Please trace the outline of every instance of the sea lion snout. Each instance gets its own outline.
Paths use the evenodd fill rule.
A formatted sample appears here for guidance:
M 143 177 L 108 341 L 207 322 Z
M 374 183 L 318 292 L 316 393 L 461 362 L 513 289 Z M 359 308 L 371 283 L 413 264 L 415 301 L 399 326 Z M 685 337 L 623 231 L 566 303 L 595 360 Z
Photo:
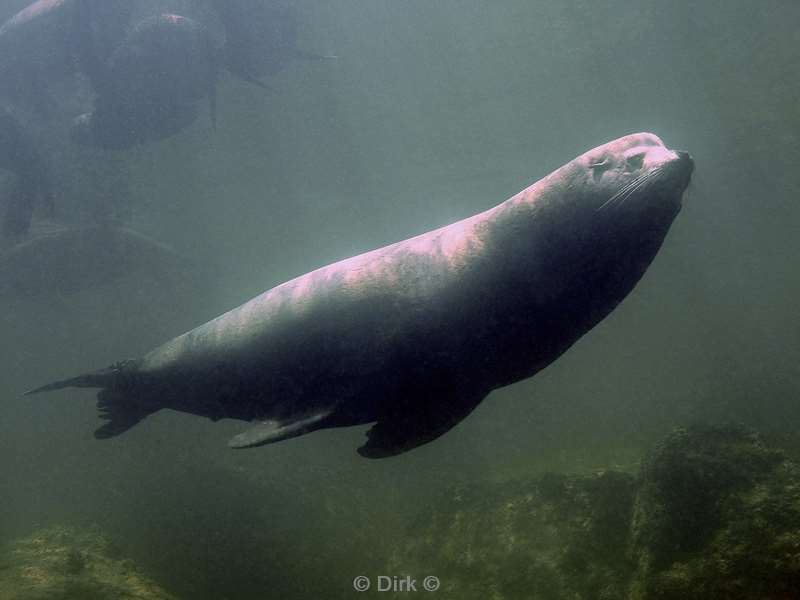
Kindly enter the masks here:
M 673 157 L 668 163 L 668 172 L 671 174 L 670 177 L 682 192 L 689 183 L 694 170 L 695 164 L 693 159 L 688 152 L 676 150 Z
M 667 163 L 677 160 L 678 156 L 676 152 L 662 145 L 639 145 L 631 148 L 622 154 L 625 161 L 625 169 L 629 172 L 646 171 L 660 167 Z
M 588 169 L 586 180 L 594 185 L 587 185 L 589 201 L 586 206 L 594 206 L 594 211 L 607 211 L 614 215 L 621 209 L 634 212 L 638 209 L 668 209 L 665 213 L 671 220 L 675 208 L 680 206 L 683 193 L 690 181 L 694 168 L 694 161 L 688 152 L 670 149 L 654 134 L 640 133 L 623 137 L 596 148 L 582 156 L 580 164 Z M 594 204 L 599 197 L 600 203 Z

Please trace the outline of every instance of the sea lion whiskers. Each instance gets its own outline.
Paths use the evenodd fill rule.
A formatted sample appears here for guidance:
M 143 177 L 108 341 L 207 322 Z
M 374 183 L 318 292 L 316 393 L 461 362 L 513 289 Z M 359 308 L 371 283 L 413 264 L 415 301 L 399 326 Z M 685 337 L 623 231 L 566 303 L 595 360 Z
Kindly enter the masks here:
M 643 174 L 629 182 L 600 206 L 595 210 L 598 212 L 616 204 L 619 207 L 633 194 L 652 181 L 656 177 L 662 174 L 664 170 L 662 166 L 657 166 L 647 173 Z
M 612 196 L 596 209 L 596 213 L 614 204 L 623 194 L 625 194 L 641 184 L 645 176 L 640 176 L 629 182 L 614 194 Z
M 656 167 L 646 174 L 638 178 L 635 186 L 621 194 L 616 194 L 620 197 L 619 206 L 622 206 L 629 197 L 647 185 L 651 183 L 653 179 L 660 175 L 663 171 L 663 167 Z

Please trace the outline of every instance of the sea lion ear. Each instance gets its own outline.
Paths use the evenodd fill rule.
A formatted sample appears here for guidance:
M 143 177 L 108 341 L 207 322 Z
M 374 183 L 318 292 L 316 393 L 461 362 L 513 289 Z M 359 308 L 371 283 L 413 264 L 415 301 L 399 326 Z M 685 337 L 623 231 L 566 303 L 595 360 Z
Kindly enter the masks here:
M 613 167 L 612 161 L 606 156 L 601 156 L 589 160 L 588 166 L 592 173 L 593 181 L 599 181 L 602 177 L 603 173 Z
M 231 438 L 228 443 L 229 447 L 236 449 L 254 447 L 280 441 L 301 435 L 323 427 L 323 421 L 333 412 L 330 408 L 295 420 L 282 421 L 268 420 L 259 422 L 249 429 Z

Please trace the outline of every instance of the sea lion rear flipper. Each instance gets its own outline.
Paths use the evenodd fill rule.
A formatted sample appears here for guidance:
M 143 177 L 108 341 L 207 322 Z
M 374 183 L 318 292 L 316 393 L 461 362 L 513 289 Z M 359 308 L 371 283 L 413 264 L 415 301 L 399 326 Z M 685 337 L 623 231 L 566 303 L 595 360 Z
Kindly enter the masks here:
M 367 458 L 384 458 L 400 454 L 432 441 L 447 432 L 467 416 L 484 398 L 485 394 L 481 393 L 470 397 L 461 396 L 451 400 L 428 396 L 425 405 L 417 405 L 393 412 L 382 417 L 367 433 L 368 441 L 356 450 L 360 455 Z
M 94 435 L 95 439 L 106 439 L 120 435 L 134 426 L 155 410 L 149 409 L 134 401 L 128 394 L 108 389 L 104 389 L 97 394 L 97 406 L 100 418 L 107 420 L 102 426 L 95 430 Z
M 304 418 L 292 421 L 282 422 L 271 420 L 261 421 L 249 429 L 231 438 L 228 444 L 230 448 L 249 448 L 292 438 L 322 427 L 323 421 L 332 413 L 332 409 L 325 409 Z
M 147 416 L 159 410 L 162 406 L 148 397 L 147 389 L 132 384 L 139 379 L 139 359 L 120 361 L 106 368 L 67 379 L 57 381 L 23 393 L 29 395 L 74 387 L 79 388 L 101 388 L 97 394 L 97 405 L 99 417 L 107 422 L 93 432 L 96 439 L 107 439 L 123 433 L 134 426 Z

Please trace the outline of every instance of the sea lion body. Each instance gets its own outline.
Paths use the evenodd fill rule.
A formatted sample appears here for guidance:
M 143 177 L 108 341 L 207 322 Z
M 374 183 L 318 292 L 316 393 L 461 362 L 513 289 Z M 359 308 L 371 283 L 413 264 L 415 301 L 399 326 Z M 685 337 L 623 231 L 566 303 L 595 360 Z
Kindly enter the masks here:
M 168 342 L 139 359 L 123 362 L 101 371 L 46 386 L 39 391 L 71 386 L 102 387 L 97 403 L 108 422 L 95 433 L 101 438 L 118 434 L 161 407 L 217 418 L 227 417 L 260 422 L 230 442 L 233 447 L 253 446 L 284 439 L 316 429 L 376 422 L 359 452 L 368 458 L 395 455 L 436 438 L 465 417 L 490 391 L 533 375 L 554 360 L 615 307 L 635 285 L 655 255 L 674 218 L 692 171 L 692 159 L 666 149 L 653 134 L 634 134 L 589 151 L 498 206 L 448 226 L 322 268 L 282 284 L 207 323 Z
M 117 47 L 108 63 L 103 76 L 95 79 L 97 94 L 92 112 L 81 115 L 72 123 L 71 138 L 76 143 L 110 149 L 126 149 L 136 145 L 168 138 L 178 133 L 193 123 L 198 114 L 196 102 L 205 97 L 209 99 L 211 122 L 216 123 L 217 48 L 209 31 L 195 20 L 179 15 L 166 13 L 146 18 L 135 26 L 122 44 Z
M 126 39 L 115 51 L 110 61 L 108 83 L 98 91 L 102 94 L 112 94 L 118 102 L 128 97 L 156 103 L 186 103 L 196 101 L 212 93 L 216 78 L 216 49 L 210 33 L 206 27 L 193 19 L 172 13 L 165 13 L 149 17 L 136 24 Z

